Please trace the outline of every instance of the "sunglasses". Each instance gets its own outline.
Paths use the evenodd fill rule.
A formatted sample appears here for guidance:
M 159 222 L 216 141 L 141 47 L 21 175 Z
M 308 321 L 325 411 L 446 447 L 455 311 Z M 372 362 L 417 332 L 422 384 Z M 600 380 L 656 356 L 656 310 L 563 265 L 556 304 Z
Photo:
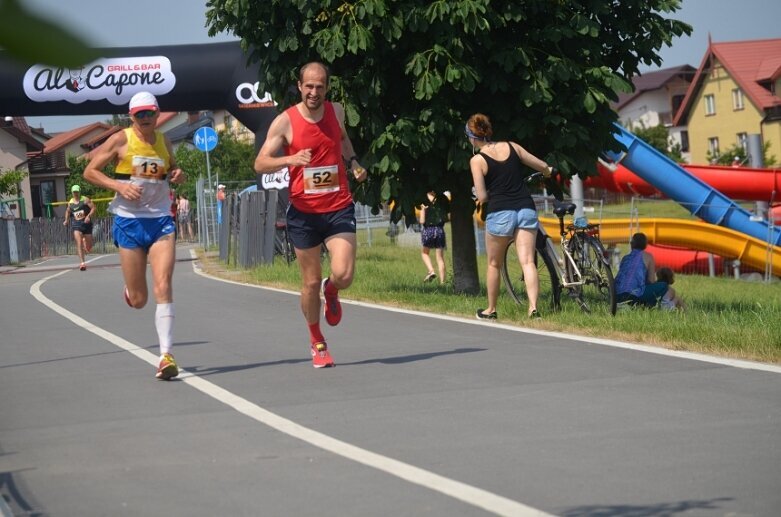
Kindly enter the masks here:
M 150 118 L 156 115 L 158 111 L 154 110 L 142 110 L 142 111 L 135 112 L 134 117 L 138 119 Z

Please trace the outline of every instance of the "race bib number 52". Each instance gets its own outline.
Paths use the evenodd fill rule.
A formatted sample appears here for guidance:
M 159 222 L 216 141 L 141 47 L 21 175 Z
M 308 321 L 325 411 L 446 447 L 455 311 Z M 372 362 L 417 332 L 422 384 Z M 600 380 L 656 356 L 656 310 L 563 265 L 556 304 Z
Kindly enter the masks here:
M 153 179 L 164 179 L 166 175 L 167 171 L 164 160 L 156 157 L 133 156 L 132 162 L 133 176 L 137 177 Z
M 339 191 L 338 168 L 336 164 L 331 166 L 313 167 L 303 168 L 304 180 L 304 192 L 307 194 L 317 194 Z

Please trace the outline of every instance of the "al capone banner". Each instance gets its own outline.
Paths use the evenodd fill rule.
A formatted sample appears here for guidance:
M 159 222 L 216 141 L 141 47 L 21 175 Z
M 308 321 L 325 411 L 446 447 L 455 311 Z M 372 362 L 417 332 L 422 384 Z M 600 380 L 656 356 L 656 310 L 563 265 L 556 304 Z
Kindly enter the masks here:
M 257 66 L 246 67 L 247 57 L 237 41 L 211 44 L 101 49 L 104 57 L 76 69 L 60 68 L 41 65 L 23 66 L 0 52 L 0 116 L 40 116 L 127 113 L 129 99 L 138 91 L 148 91 L 156 95 L 162 111 L 193 111 L 225 109 L 260 138 L 264 138 L 268 126 L 277 113 L 269 96 L 257 91 Z

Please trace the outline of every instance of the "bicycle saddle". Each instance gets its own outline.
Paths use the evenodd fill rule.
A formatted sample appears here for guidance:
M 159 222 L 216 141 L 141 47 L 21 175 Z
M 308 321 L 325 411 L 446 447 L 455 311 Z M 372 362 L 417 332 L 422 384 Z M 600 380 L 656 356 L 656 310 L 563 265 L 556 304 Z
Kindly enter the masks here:
M 562 203 L 555 206 L 553 211 L 556 216 L 560 218 L 563 218 L 565 214 L 570 214 L 570 215 L 574 214 L 576 207 L 575 203 Z

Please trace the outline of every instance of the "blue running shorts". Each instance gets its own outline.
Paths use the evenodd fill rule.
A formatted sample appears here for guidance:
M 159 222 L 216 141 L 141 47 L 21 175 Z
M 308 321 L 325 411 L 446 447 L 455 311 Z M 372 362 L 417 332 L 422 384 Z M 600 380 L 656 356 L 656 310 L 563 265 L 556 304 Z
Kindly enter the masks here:
M 131 218 L 116 216 L 114 218 L 113 231 L 114 243 L 117 247 L 130 249 L 139 248 L 143 248 L 145 252 L 148 252 L 150 247 L 163 236 L 174 233 L 175 229 L 175 225 L 172 216 L 165 216 L 153 218 Z

